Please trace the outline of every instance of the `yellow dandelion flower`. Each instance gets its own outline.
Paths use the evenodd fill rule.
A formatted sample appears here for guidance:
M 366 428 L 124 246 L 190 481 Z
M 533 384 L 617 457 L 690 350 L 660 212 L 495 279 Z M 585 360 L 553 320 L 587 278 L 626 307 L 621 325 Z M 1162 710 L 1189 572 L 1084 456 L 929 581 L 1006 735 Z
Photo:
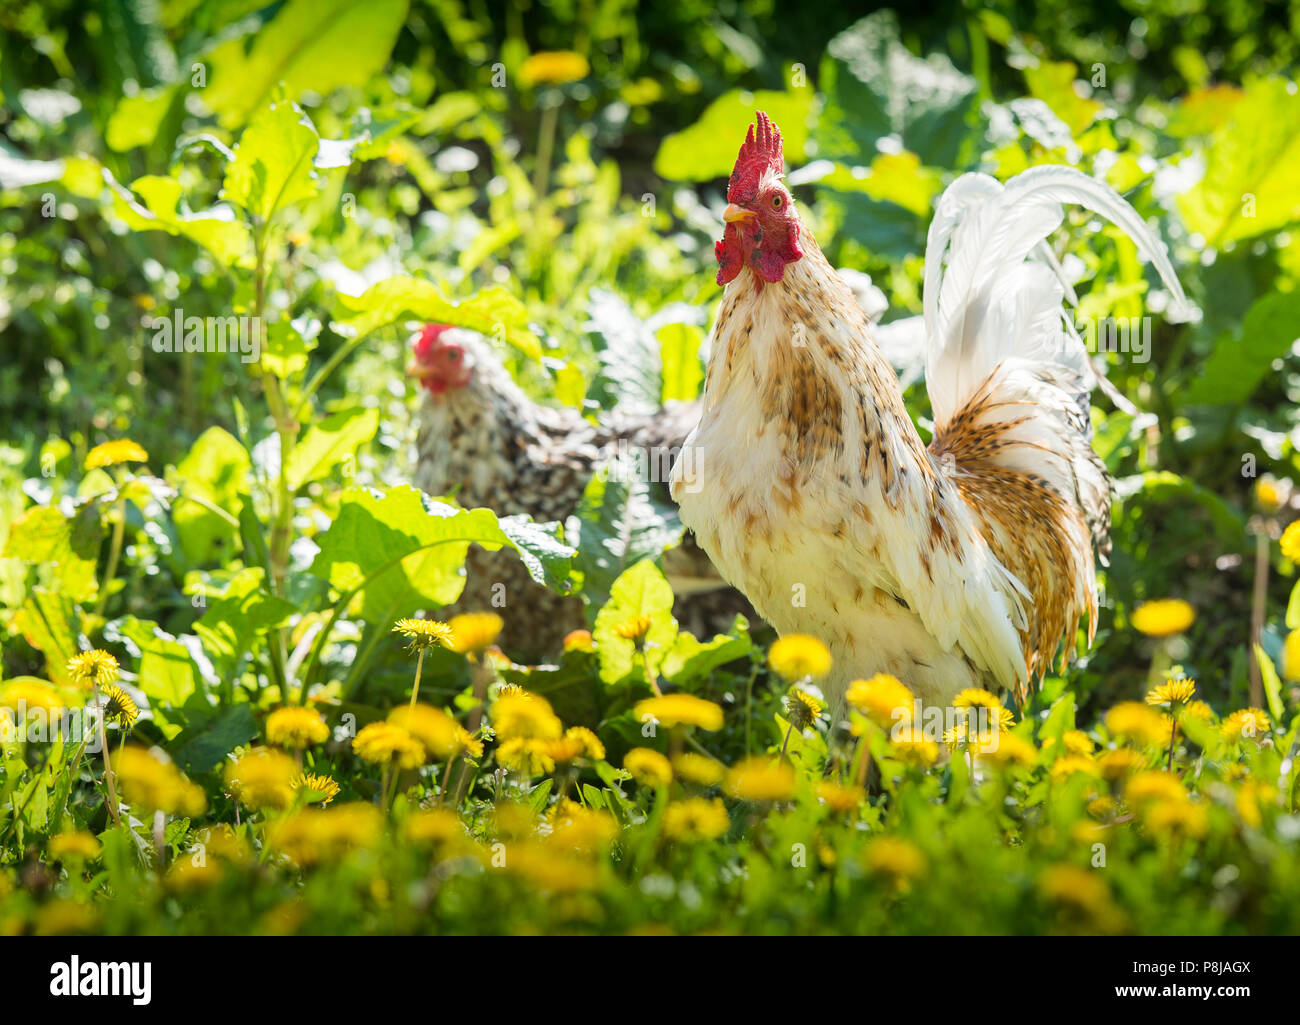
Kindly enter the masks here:
M 1279 510 L 1283 501 L 1283 489 L 1275 478 L 1268 476 L 1264 476 L 1257 481 L 1254 490 L 1256 500 L 1263 512 L 1271 514 Z
M 1095 777 L 1100 775 L 1100 768 L 1092 758 L 1074 755 L 1066 755 L 1056 759 L 1050 770 L 1051 775 L 1054 780 L 1063 780 L 1079 774 Z
M 1146 704 L 1151 705 L 1165 705 L 1171 707 L 1184 704 L 1193 698 L 1195 691 L 1195 684 L 1193 680 L 1170 678 L 1164 683 L 1152 689 L 1146 696 Z
M 293 802 L 294 792 L 293 783 L 300 773 L 293 758 L 281 751 L 270 748 L 253 748 L 225 766 L 223 775 L 227 791 L 241 803 L 253 810 L 278 810 L 286 808 Z
M 103 687 L 115 682 L 119 675 L 119 666 L 114 656 L 107 652 L 98 649 L 76 654 L 68 662 L 66 670 L 74 681 L 83 685 L 95 685 Z
M 504 626 L 504 621 L 499 614 L 487 612 L 458 614 L 448 622 L 452 635 L 450 646 L 456 652 L 468 655 L 480 654 L 496 641 Z
M 1140 746 L 1149 746 L 1162 744 L 1168 740 L 1168 734 L 1159 715 L 1146 705 L 1135 701 L 1118 703 L 1108 711 L 1105 718 L 1106 726 L 1111 735 L 1130 741 Z
M 551 752 L 552 741 L 517 736 L 506 740 L 497 749 L 496 756 L 498 763 L 504 767 L 527 776 L 535 776 L 553 772 L 556 764 Z
M 669 804 L 664 812 L 663 826 L 665 835 L 675 840 L 686 843 L 713 841 L 724 835 L 730 827 L 730 822 L 723 800 L 693 797 Z
M 221 862 L 214 860 L 204 860 L 196 862 L 189 858 L 182 858 L 171 865 L 163 877 L 163 887 L 171 893 L 186 894 L 197 892 L 215 886 L 222 878 L 225 872 Z
M 297 750 L 325 742 L 331 734 L 320 712 L 313 708 L 301 706 L 286 706 L 273 711 L 266 720 L 266 741 L 280 747 Z
M 619 833 L 619 824 L 608 812 L 586 808 L 571 800 L 564 800 L 555 806 L 551 814 L 552 830 L 549 841 L 554 845 L 576 851 L 595 852 L 604 852 L 613 844 Z
M 1130 748 L 1118 748 L 1105 751 L 1096 760 L 1099 769 L 1103 778 L 1112 783 L 1122 780 L 1143 767 L 1145 760 L 1140 754 Z
M 789 683 L 807 679 L 815 679 L 825 676 L 832 668 L 832 657 L 826 645 L 816 638 L 802 634 L 789 634 L 778 639 L 769 650 L 769 663 L 774 671 Z
M 615 626 L 614 631 L 620 638 L 640 643 L 644 638 L 653 624 L 652 616 L 647 615 L 637 615 L 622 623 Z
M 1091 755 L 1095 746 L 1094 741 L 1084 732 L 1078 729 L 1066 731 L 1061 738 L 1067 753 L 1083 756 Z M 1055 737 L 1048 737 L 1043 741 L 1042 750 L 1047 751 L 1055 745 Z
M 295 791 L 303 791 L 305 803 L 326 805 L 330 804 L 340 791 L 340 785 L 329 775 L 319 774 L 301 773 L 292 781 L 291 786 Z
M 359 731 L 352 744 L 354 752 L 365 761 L 372 764 L 383 765 L 392 764 L 401 769 L 414 769 L 424 763 L 426 755 L 423 745 L 405 729 L 388 722 L 374 722 Z
M 817 797 L 833 811 L 839 813 L 845 813 L 854 810 L 859 807 L 866 798 L 865 788 L 858 786 L 846 786 L 829 781 L 822 781 L 816 785 L 815 790 Z
M 48 850 L 50 857 L 59 860 L 69 860 L 90 861 L 98 858 L 103 847 L 95 836 L 85 830 L 58 834 L 50 838 Z
M 123 797 L 130 806 L 171 814 L 196 816 L 206 810 L 207 802 L 202 789 L 188 780 L 159 748 L 147 749 L 137 746 L 126 746 L 113 759 L 113 770 Z
M 331 809 L 305 808 L 273 820 L 267 828 L 267 845 L 273 850 L 285 855 L 297 866 L 307 868 L 322 863 L 341 861 L 353 852 L 374 846 L 383 835 L 384 815 L 376 806 L 367 802 L 350 802 Z
M 511 846 L 506 853 L 503 869 L 522 880 L 529 888 L 557 894 L 568 894 L 594 889 L 600 884 L 599 861 L 578 853 L 566 854 L 543 842 L 531 841 Z
M 783 801 L 793 798 L 796 785 L 796 775 L 793 766 L 784 760 L 757 756 L 744 759 L 728 770 L 724 778 L 723 789 L 729 796 L 750 801 Z
M 460 754 L 465 747 L 463 735 L 464 729 L 456 720 L 441 709 L 418 702 L 414 707 L 404 704 L 392 709 L 387 718 L 388 722 L 404 730 L 419 741 L 429 755 L 436 760 L 443 761 Z
M 1266 712 L 1257 708 L 1245 708 L 1232 713 L 1223 720 L 1220 729 L 1225 739 L 1235 742 L 1246 740 L 1258 740 L 1271 730 L 1271 722 Z
M 722 763 L 710 757 L 692 752 L 684 752 L 675 756 L 672 762 L 672 766 L 678 778 L 686 782 L 701 786 L 711 786 L 719 784 L 725 775 L 726 768 Z
M 1112 821 L 1118 813 L 1118 805 L 1114 798 L 1107 796 L 1093 798 L 1087 805 L 1086 809 L 1089 815 L 1098 820 L 1104 822 Z
M 591 730 L 584 727 L 570 727 L 559 740 L 552 742 L 550 753 L 557 763 L 571 763 L 581 758 L 593 761 L 602 760 L 605 756 L 605 746 Z
M 1125 802 L 1135 806 L 1152 800 L 1167 801 L 1185 800 L 1188 796 L 1186 789 L 1180 781 L 1168 773 L 1160 771 L 1145 771 L 1133 775 L 1126 783 L 1123 791 Z
M 404 618 L 397 621 L 391 631 L 400 634 L 408 640 L 408 650 L 412 653 L 438 645 L 448 648 L 452 647 L 454 640 L 452 629 L 448 624 L 434 620 Z
M 939 757 L 939 745 L 929 738 L 919 729 L 913 726 L 892 730 L 890 749 L 893 756 L 906 764 L 923 768 L 934 765 Z
M 896 678 L 887 674 L 878 674 L 867 680 L 855 680 L 849 686 L 846 693 L 846 699 L 849 704 L 866 715 L 882 728 L 887 728 L 897 723 L 911 722 L 915 699 L 914 694 Z
M 1300 563 L 1300 520 L 1295 520 L 1285 529 L 1280 540 L 1280 546 L 1283 556 L 1293 563 Z
M 546 84 L 558 85 L 580 80 L 586 77 L 590 71 L 589 61 L 577 52 L 565 51 L 540 51 L 529 56 L 523 63 L 520 69 L 520 78 L 525 85 Z
M 1106 916 L 1112 912 L 1113 904 L 1109 887 L 1103 878 L 1095 871 L 1068 864 L 1055 864 L 1044 869 L 1038 879 L 1038 889 L 1044 898 L 1055 903 L 1071 907 L 1089 916 Z
M 890 836 L 881 836 L 869 843 L 863 852 L 863 860 L 867 868 L 872 874 L 888 878 L 901 890 L 907 889 L 913 881 L 922 877 L 927 871 L 928 863 L 924 854 L 916 845 L 904 839 Z
M 954 707 L 961 708 L 986 708 L 994 712 L 1000 711 L 1003 707 L 1000 699 L 989 691 L 978 688 L 968 688 L 959 692 L 953 700 Z
M 652 788 L 665 787 L 671 783 L 673 778 L 672 765 L 664 755 L 652 749 L 642 747 L 629 750 L 623 758 L 623 768 L 628 771 L 639 785 Z
M 469 836 L 455 811 L 445 808 L 417 809 L 409 815 L 403 825 L 405 836 L 408 841 L 419 846 L 443 846 L 454 842 L 469 841 Z
M 797 730 L 801 731 L 815 724 L 823 712 L 825 706 L 821 701 L 801 689 L 794 688 L 784 697 L 784 704 L 789 723 Z
M 642 723 L 654 721 L 666 727 L 691 726 L 713 732 L 722 728 L 724 720 L 723 709 L 715 703 L 687 694 L 675 693 L 647 699 L 638 702 L 634 709 L 634 717 Z
M 539 695 L 524 691 L 498 698 L 491 706 L 490 715 L 498 736 L 504 740 L 518 738 L 545 740 L 556 740 L 563 734 L 563 726 L 559 718 L 555 715 L 549 702 Z
M 1150 803 L 1143 809 L 1142 822 L 1152 832 L 1174 838 L 1202 838 L 1209 832 L 1209 813 L 1204 805 L 1180 798 L 1169 800 L 1158 800 Z
M 1300 679 L 1300 629 L 1290 630 L 1287 635 L 1284 643 L 1280 667 L 1283 676 L 1286 680 L 1294 682 Z
M 38 936 L 56 936 L 87 933 L 95 931 L 99 921 L 98 911 L 92 905 L 73 899 L 56 899 L 38 908 L 33 917 L 34 932 Z
M 1179 599 L 1162 599 L 1143 603 L 1132 611 L 1131 622 L 1134 628 L 1145 635 L 1156 637 L 1164 637 L 1183 633 L 1192 625 L 1196 617 L 1195 609 L 1186 601 Z
M 484 752 L 484 746 L 482 740 L 457 723 L 456 738 L 460 753 L 466 754 L 469 758 L 478 759 L 482 757 Z
M 55 716 L 62 712 L 64 705 L 55 690 L 44 682 L 32 677 L 17 677 L 0 686 L 0 707 L 12 709 L 16 713 L 28 714 L 35 709 L 42 709 L 49 716 Z
M 1236 792 L 1235 803 L 1238 814 L 1247 825 L 1253 828 L 1259 828 L 1262 823 L 1262 811 L 1265 806 L 1277 807 L 1278 793 L 1277 788 L 1269 784 L 1247 779 Z
M 582 629 L 572 631 L 565 636 L 563 643 L 563 651 L 567 653 L 572 651 L 589 652 L 594 651 L 594 641 L 590 631 Z
M 104 687 L 103 696 L 103 711 L 106 721 L 115 722 L 122 730 L 130 730 L 139 719 L 139 710 L 135 703 L 128 693 L 117 685 L 111 684 Z
M 1030 768 L 1037 762 L 1038 751 L 1032 743 L 1014 734 L 1007 733 L 997 737 L 977 753 L 979 758 L 1001 768 Z
M 207 856 L 216 857 L 235 864 L 250 864 L 254 859 L 253 851 L 246 839 L 226 823 L 201 829 L 197 834 L 197 841 L 203 845 L 203 853 Z
M 100 444 L 94 447 L 88 452 L 83 467 L 88 470 L 130 462 L 147 462 L 149 457 L 147 452 L 135 442 L 128 439 L 121 439 Z

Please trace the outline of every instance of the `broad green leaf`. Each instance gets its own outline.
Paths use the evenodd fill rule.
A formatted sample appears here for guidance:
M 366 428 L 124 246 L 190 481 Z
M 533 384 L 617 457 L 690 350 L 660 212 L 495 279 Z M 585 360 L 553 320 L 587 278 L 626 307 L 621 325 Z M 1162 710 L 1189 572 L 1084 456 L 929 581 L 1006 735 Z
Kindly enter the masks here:
M 492 552 L 504 546 L 528 551 L 532 565 L 545 579 L 558 580 L 566 574 L 569 552 L 550 536 L 544 546 L 532 530 L 515 524 L 503 529 L 490 509 L 463 510 L 431 499 L 407 485 L 382 493 L 357 487 L 344 492 L 337 517 L 329 529 L 317 537 L 319 550 L 310 571 L 343 595 L 362 592 L 361 615 L 371 623 L 388 623 L 424 608 L 449 605 L 458 599 L 465 584 L 462 569 L 469 544 L 475 542 Z
M 828 173 L 815 181 L 820 188 L 830 188 L 842 192 L 860 192 L 875 200 L 893 203 L 920 217 L 928 218 L 933 197 L 942 189 L 942 173 L 934 169 L 922 167 L 916 155 L 907 151 L 894 154 L 878 154 L 869 168 L 832 164 Z
M 284 319 L 272 323 L 267 329 L 261 357 L 261 365 L 264 370 L 283 380 L 305 370 L 309 361 L 309 354 L 316 346 L 316 338 L 320 329 L 320 321 L 310 318 L 305 320 L 300 318 L 292 321 Z
M 1170 471 L 1151 471 L 1116 480 L 1115 491 L 1116 497 L 1125 503 L 1139 498 L 1144 501 L 1160 503 L 1183 497 L 1202 506 L 1211 519 L 1219 536 L 1230 545 L 1244 545 L 1247 539 L 1245 523 L 1241 515 L 1220 496 L 1188 479 Z
M 583 597 L 593 605 L 603 604 L 615 581 L 634 564 L 646 559 L 654 559 L 681 539 L 683 529 L 674 506 L 669 500 L 655 497 L 646 474 L 633 467 L 616 464 L 617 468 L 604 467 L 589 481 L 577 510 L 566 523 L 566 536 L 574 541 L 578 550 L 574 566 L 583 576 Z
M 718 667 L 752 653 L 755 649 L 748 636 L 734 637 L 720 634 L 703 643 L 688 632 L 683 632 L 678 635 L 662 664 L 662 671 L 665 677 L 678 686 L 706 676 Z
M 1070 61 L 1056 62 L 1040 61 L 1037 65 L 1023 69 L 1026 81 L 1033 96 L 1045 102 L 1066 125 L 1074 137 L 1078 137 L 1096 118 L 1102 109 L 1102 104 L 1092 99 L 1083 97 L 1076 89 L 1076 65 Z
M 173 749 L 174 758 L 186 772 L 191 774 L 207 772 L 216 768 L 230 751 L 251 741 L 257 734 L 257 727 L 250 704 L 242 703 L 218 711 L 215 715 L 187 728 L 176 737 Z
M 320 145 L 319 136 L 309 120 L 296 105 L 287 101 L 279 101 L 261 110 L 244 131 L 234 151 L 234 158 L 226 167 L 222 197 L 264 221 L 270 221 L 276 212 L 317 193 L 318 185 L 313 172 L 313 162 Z
M 1282 684 L 1274 664 L 1260 644 L 1254 644 L 1254 650 L 1260 669 L 1268 706 L 1274 723 L 1280 727 L 1285 713 L 1282 697 Z
M 233 211 L 221 205 L 200 213 L 190 214 L 178 212 L 182 185 L 174 178 L 159 176 L 143 176 L 132 183 L 132 189 L 142 198 L 143 203 L 113 178 L 108 169 L 102 169 L 103 178 L 113 192 L 113 212 L 135 231 L 161 230 L 171 235 L 189 238 L 210 251 L 225 265 L 251 266 L 253 259 L 251 237 L 245 225 L 235 219 Z
M 141 654 L 137 685 L 153 703 L 159 703 L 165 708 L 176 708 L 184 704 L 199 687 L 199 675 L 185 646 L 173 636 L 160 629 L 156 623 L 128 616 L 121 623 L 121 633 L 137 646 Z
M 45 579 L 73 601 L 85 601 L 94 596 L 98 589 L 96 571 L 102 532 L 98 507 L 88 503 L 79 507 L 72 518 L 65 517 L 59 509 L 45 506 L 33 507 L 10 525 L 9 534 L 0 557 L 18 559 L 28 564 L 46 567 Z
M 821 64 L 820 85 L 826 96 L 826 106 L 815 131 L 818 157 L 859 163 L 876 152 L 878 141 L 887 136 L 897 136 L 904 148 L 918 155 L 922 165 L 961 169 L 974 157 L 975 135 L 970 125 L 976 104 L 976 79 L 959 71 L 947 57 L 936 52 L 923 59 L 912 54 L 899 38 L 898 20 L 894 12 L 885 9 L 862 19 L 832 38 Z
M 541 358 L 541 344 L 529 328 L 526 308 L 520 301 L 503 289 L 494 287 L 483 290 L 473 297 L 457 303 L 449 302 L 432 282 L 400 275 L 375 284 L 358 297 L 339 295 L 340 301 L 353 316 L 342 321 L 342 325 L 361 336 L 404 319 L 416 319 L 468 328 L 490 336 L 503 337 L 520 351 L 534 359 Z
M 1232 107 L 1230 118 L 1211 135 L 1204 148 L 1205 174 L 1199 183 L 1178 197 L 1178 207 L 1189 229 L 1202 235 L 1210 246 L 1219 247 L 1226 241 L 1249 238 L 1284 227 L 1300 218 L 1300 94 L 1291 83 L 1279 78 L 1261 79 L 1250 85 L 1244 97 Z
M 1248 310 L 1237 333 L 1223 335 L 1216 342 L 1212 353 L 1181 400 L 1184 404 L 1239 404 L 1247 400 L 1268 373 L 1273 363 L 1287 354 L 1300 334 L 1300 292 L 1293 291 L 1288 293 L 1274 292 L 1260 298 Z
M 1289 630 L 1300 629 L 1300 580 L 1292 588 L 1285 616 L 1285 624 Z
M 655 333 L 660 343 L 660 355 L 662 367 L 662 402 L 675 400 L 692 401 L 698 397 L 703 379 L 703 369 L 700 357 L 700 350 L 704 333 L 696 326 L 684 323 L 671 323 L 663 326 Z
M 67 662 L 78 650 L 74 626 L 76 611 L 73 601 L 68 595 L 54 592 L 44 587 L 33 587 L 27 600 L 14 616 L 14 625 L 30 645 L 46 657 L 46 677 L 64 687 L 76 686 L 66 670 Z
M 554 390 L 557 401 L 576 409 L 582 410 L 587 388 L 587 384 L 581 368 L 572 362 L 567 362 L 555 372 L 555 385 Z
M 200 436 L 170 476 L 182 496 L 189 495 L 223 509 L 237 519 L 242 508 L 241 494 L 247 490 L 251 460 L 249 454 L 238 440 L 222 428 L 213 426 Z M 229 544 L 228 553 L 237 548 L 238 527 L 198 502 L 181 497 L 176 502 L 173 517 L 185 556 L 191 564 L 200 564 L 210 559 L 223 544 Z
M 310 428 L 293 450 L 288 461 L 287 474 L 289 486 L 294 492 L 310 481 L 321 479 L 336 466 L 354 457 L 358 447 L 373 438 L 379 426 L 378 410 L 353 408 L 332 414 Z
M 343 85 L 363 86 L 384 67 L 407 14 L 408 0 L 289 0 L 255 39 L 251 51 L 245 54 L 242 39 L 222 46 L 210 55 L 214 68 L 212 82 L 201 96 L 226 127 L 236 127 L 267 103 L 277 85 L 283 84 L 288 97 L 295 98 L 308 91 L 324 95 Z
M 218 596 L 210 599 L 203 615 L 194 625 L 194 632 L 201 639 L 204 649 L 212 658 L 219 674 L 228 674 L 234 670 L 243 656 L 253 651 L 258 644 L 258 638 L 269 630 L 282 625 L 295 610 L 293 604 L 270 593 L 264 586 L 264 571 L 259 567 L 249 567 L 233 576 Z
M 636 563 L 620 575 L 610 590 L 610 598 L 598 614 L 592 631 L 599 655 L 601 680 L 612 685 L 635 672 L 644 670 L 643 660 L 649 663 L 650 674 L 656 673 L 677 635 L 677 624 L 672 615 L 673 595 L 671 587 L 661 570 L 649 559 Z M 650 625 L 642 641 L 643 653 L 638 653 L 636 642 L 618 634 L 618 628 L 642 616 L 650 617 Z
M 109 148 L 116 152 L 125 152 L 140 146 L 147 146 L 154 141 L 167 114 L 179 87 L 174 84 L 140 91 L 134 95 L 124 97 L 119 101 L 108 121 L 105 131 L 105 140 Z
M 662 141 L 654 162 L 655 173 L 671 181 L 705 181 L 730 175 L 739 150 L 757 110 L 763 110 L 781 130 L 786 161 L 795 164 L 804 159 L 808 136 L 808 123 L 813 112 L 814 94 L 811 88 L 785 91 L 760 90 L 756 91 L 732 90 L 711 103 L 697 122 L 686 130 L 669 135 Z

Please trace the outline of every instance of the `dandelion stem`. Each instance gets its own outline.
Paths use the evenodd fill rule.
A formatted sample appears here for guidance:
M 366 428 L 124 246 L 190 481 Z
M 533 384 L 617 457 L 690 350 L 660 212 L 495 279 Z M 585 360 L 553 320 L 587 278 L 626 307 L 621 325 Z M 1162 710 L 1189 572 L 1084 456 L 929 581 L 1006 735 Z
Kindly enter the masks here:
M 425 652 L 425 648 L 421 647 L 418 652 L 416 669 L 410 704 L 410 709 L 413 712 L 417 704 L 422 672 L 422 664 Z
M 98 722 L 98 730 L 104 761 L 104 781 L 109 812 L 116 826 L 120 826 L 121 822 L 114 782 L 114 776 L 111 764 L 110 751 L 107 739 L 105 724 L 105 718 L 102 700 L 96 683 L 92 683 L 95 698 Z
M 123 545 L 126 519 L 126 498 L 119 498 L 115 508 L 116 514 L 104 578 L 94 610 L 95 616 L 102 616 L 108 599 L 109 587 L 115 576 Z

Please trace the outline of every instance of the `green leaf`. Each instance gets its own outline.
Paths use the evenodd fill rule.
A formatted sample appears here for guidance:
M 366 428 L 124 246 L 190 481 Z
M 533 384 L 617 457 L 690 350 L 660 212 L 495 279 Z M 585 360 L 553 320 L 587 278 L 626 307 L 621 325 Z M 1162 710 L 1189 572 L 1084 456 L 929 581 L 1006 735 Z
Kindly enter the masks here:
M 102 533 L 98 508 L 92 503 L 80 506 L 71 519 L 54 507 L 33 507 L 10 525 L 9 534 L 0 557 L 18 559 L 29 565 L 42 565 L 48 567 L 47 582 L 59 584 L 59 590 L 76 602 L 86 601 L 98 592 L 96 570 Z
M 976 136 L 971 127 L 977 100 L 976 79 L 959 71 L 947 57 L 936 52 L 925 58 L 915 57 L 900 40 L 897 15 L 886 9 L 863 18 L 833 38 L 822 61 L 820 83 L 827 101 L 814 136 L 819 157 L 856 163 L 877 152 L 877 144 L 884 136 L 895 136 L 927 166 L 960 169 L 974 156 Z
M 588 481 L 578 508 L 566 525 L 566 535 L 576 543 L 575 567 L 583 576 L 583 597 L 593 605 L 601 605 L 612 592 L 614 581 L 640 560 L 657 558 L 663 551 L 679 542 L 683 531 L 674 504 L 656 497 L 644 475 L 628 467 L 615 473 L 605 466 Z
M 472 329 L 486 335 L 504 338 L 526 355 L 534 359 L 541 358 L 541 343 L 529 328 L 526 307 L 505 289 L 493 287 L 459 303 L 449 302 L 432 282 L 400 275 L 375 284 L 358 297 L 340 295 L 340 302 L 354 315 L 341 324 L 358 335 L 365 335 L 403 319 L 416 319 Z
M 173 636 L 160 629 L 156 623 L 129 616 L 122 620 L 120 628 L 122 634 L 133 642 L 142 652 L 137 684 L 153 704 L 157 703 L 166 708 L 177 708 L 185 703 L 199 687 L 199 675 L 185 646 Z
M 662 664 L 663 675 L 679 687 L 706 676 L 718 667 L 751 654 L 755 650 L 748 636 L 735 637 L 719 634 L 709 641 L 702 642 L 689 633 L 683 632 L 678 635 Z
M 1034 97 L 1045 102 L 1064 123 L 1076 139 L 1091 125 L 1102 109 L 1102 104 L 1079 94 L 1075 87 L 1077 65 L 1070 61 L 1057 62 L 1041 61 L 1035 66 L 1024 68 L 1024 74 L 1031 93 Z
M 142 90 L 132 96 L 124 96 L 118 103 L 108 121 L 105 131 L 105 140 L 109 148 L 116 152 L 125 152 L 141 146 L 147 146 L 154 141 L 171 106 L 179 86 L 173 84 Z
M 1204 148 L 1205 174 L 1198 184 L 1178 197 L 1178 206 L 1189 229 L 1202 235 L 1211 247 L 1220 247 L 1225 241 L 1246 239 L 1281 228 L 1300 219 L 1300 95 L 1291 83 L 1279 78 L 1260 79 L 1249 86 L 1244 98 L 1232 105 L 1230 117 L 1207 141 Z
M 897 154 L 878 154 L 869 168 L 851 167 L 840 164 L 831 164 L 829 172 L 815 181 L 819 188 L 828 188 L 843 192 L 859 192 L 874 200 L 891 203 L 902 207 L 919 217 L 928 218 L 933 197 L 941 190 L 943 182 L 941 171 L 922 167 L 917 156 L 907 150 Z
M 410 486 L 398 486 L 386 494 L 362 488 L 348 489 L 341 498 L 339 515 L 329 529 L 317 538 L 320 549 L 310 571 L 343 595 L 362 593 L 361 615 L 370 622 L 386 624 L 422 609 L 455 603 L 465 585 L 461 572 L 470 542 L 477 543 L 492 552 L 504 546 L 528 551 L 542 575 L 559 578 L 568 558 L 554 550 L 558 544 L 552 536 L 544 547 L 529 529 L 514 525 L 504 529 L 489 509 L 464 510 L 430 499 Z
M 103 178 L 112 191 L 114 213 L 134 231 L 162 230 L 173 236 L 186 237 L 207 249 L 223 263 L 229 266 L 251 266 L 253 261 L 251 237 L 245 225 L 234 219 L 233 212 L 227 207 L 218 207 L 199 213 L 182 213 L 178 209 L 183 186 L 174 178 L 151 175 L 136 179 L 131 186 L 143 202 L 116 181 L 107 169 L 102 169 Z
M 607 684 L 614 684 L 642 668 L 642 658 L 632 640 L 620 636 L 617 632 L 618 627 L 641 616 L 650 617 L 650 625 L 642 642 L 651 673 L 656 672 L 677 635 L 677 624 L 672 615 L 673 595 L 671 587 L 661 570 L 649 559 L 636 564 L 620 575 L 611 588 L 610 599 L 597 615 L 593 633 L 600 660 L 600 678 Z
M 1285 624 L 1289 630 L 1300 629 L 1300 580 L 1292 589 L 1285 616 Z
M 1268 373 L 1274 361 L 1284 357 L 1300 334 L 1300 292 L 1272 292 L 1257 300 L 1246 313 L 1238 333 L 1220 336 L 1209 358 L 1181 399 L 1184 404 L 1239 404 L 1247 400 Z
M 205 501 L 229 513 L 237 519 L 242 508 L 241 494 L 247 490 L 251 459 L 244 447 L 236 438 L 222 428 L 213 426 L 204 431 L 168 478 L 182 493 Z M 228 551 L 233 551 L 238 535 L 237 527 L 204 505 L 182 498 L 176 502 L 173 517 L 184 555 L 192 565 L 207 562 L 227 541 L 232 542 Z
M 1274 664 L 1260 644 L 1254 644 L 1254 649 L 1260 669 L 1268 706 L 1274 723 L 1280 727 L 1285 711 L 1282 699 L 1282 685 Z
M 384 67 L 407 14 L 408 0 L 290 0 L 255 38 L 251 51 L 245 55 L 242 39 L 223 45 L 212 53 L 213 81 L 201 95 L 227 128 L 241 124 L 255 111 L 264 106 L 280 83 L 293 99 L 308 91 L 324 95 L 343 85 L 363 86 Z
M 316 347 L 316 335 L 319 330 L 319 321 L 311 320 L 303 324 L 306 333 L 299 330 L 299 323 L 283 319 L 273 323 L 268 327 L 261 357 L 261 365 L 264 370 L 283 380 L 305 370 L 309 361 L 309 353 Z
M 730 175 L 748 126 L 752 123 L 756 110 L 763 110 L 781 130 L 786 161 L 795 165 L 804 159 L 808 137 L 808 123 L 813 112 L 814 94 L 810 88 L 785 91 L 760 90 L 756 91 L 731 90 L 712 102 L 697 122 L 686 130 L 669 135 L 663 141 L 655 158 L 654 169 L 659 176 L 672 181 L 704 181 Z
M 219 675 L 228 675 L 236 669 L 241 658 L 254 651 L 259 641 L 269 630 L 281 626 L 295 610 L 295 606 L 290 602 L 271 594 L 264 584 L 264 571 L 259 567 L 249 567 L 238 572 L 209 604 L 203 615 L 194 625 L 194 631 L 211 657 Z
M 1215 493 L 1171 471 L 1152 471 L 1120 479 L 1116 482 L 1115 491 L 1117 498 L 1125 502 L 1137 499 L 1147 502 L 1161 503 L 1183 498 L 1201 505 L 1210 517 L 1219 536 L 1231 546 L 1245 545 L 1247 539 L 1245 522 L 1236 510 Z
M 378 429 L 379 419 L 378 410 L 353 408 L 333 414 L 311 427 L 294 448 L 288 461 L 287 476 L 290 489 L 296 491 L 310 481 L 321 479 L 336 466 L 354 457 L 358 447 L 373 438 Z
M 234 152 L 234 159 L 227 165 L 222 194 L 224 198 L 264 221 L 270 221 L 275 213 L 295 202 L 313 197 L 319 190 L 312 163 L 320 146 L 319 136 L 310 121 L 295 104 L 281 100 L 260 111 L 242 134 Z
M 73 625 L 76 613 L 73 601 L 65 594 L 56 593 L 44 587 L 33 587 L 27 600 L 15 615 L 14 624 L 31 646 L 42 653 L 46 659 L 46 677 L 62 686 L 69 687 L 75 685 L 66 669 L 68 660 L 78 651 Z
M 696 326 L 684 323 L 671 323 L 663 326 L 655 333 L 660 343 L 660 354 L 662 366 L 662 402 L 675 400 L 692 401 L 699 395 L 703 379 L 703 369 L 699 355 L 704 333 Z
M 205 718 L 200 725 L 187 728 L 176 737 L 173 752 L 175 759 L 188 774 L 208 772 L 216 768 L 232 750 L 251 741 L 257 734 L 257 727 L 251 706 L 245 702 L 219 711 L 210 719 Z

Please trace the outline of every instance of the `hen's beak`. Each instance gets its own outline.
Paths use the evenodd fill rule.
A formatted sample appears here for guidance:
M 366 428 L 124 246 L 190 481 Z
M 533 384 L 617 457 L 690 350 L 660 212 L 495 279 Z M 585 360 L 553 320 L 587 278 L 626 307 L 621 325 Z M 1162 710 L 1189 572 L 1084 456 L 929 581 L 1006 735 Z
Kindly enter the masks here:
M 418 362 L 413 360 L 408 365 L 406 369 L 406 376 L 422 380 L 430 375 L 431 371 Z
M 729 203 L 723 211 L 723 220 L 727 223 L 744 222 L 754 218 L 757 215 L 752 211 L 733 203 Z

